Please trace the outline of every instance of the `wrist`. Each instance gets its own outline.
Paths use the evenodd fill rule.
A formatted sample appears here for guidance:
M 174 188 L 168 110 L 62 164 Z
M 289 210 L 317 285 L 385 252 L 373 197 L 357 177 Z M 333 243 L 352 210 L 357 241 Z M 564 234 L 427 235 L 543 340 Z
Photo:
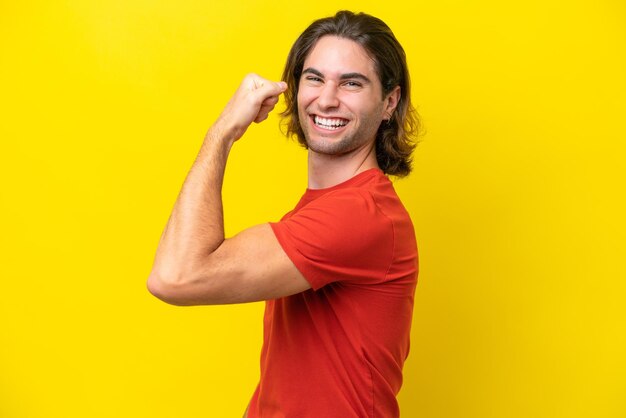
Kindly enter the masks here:
M 248 125 L 243 126 L 229 113 L 223 112 L 214 123 L 209 130 L 209 132 L 212 136 L 219 137 L 220 140 L 230 142 L 231 144 L 241 138 L 247 129 Z
M 215 158 L 226 160 L 234 143 L 233 135 L 226 132 L 214 125 L 207 132 L 201 147 L 199 155 L 202 160 L 207 159 L 210 161 L 215 161 Z
M 227 127 L 222 124 L 216 122 L 213 126 L 210 127 L 205 136 L 204 142 L 223 147 L 230 149 L 235 141 L 241 136 L 237 134 L 237 129 L 231 127 Z

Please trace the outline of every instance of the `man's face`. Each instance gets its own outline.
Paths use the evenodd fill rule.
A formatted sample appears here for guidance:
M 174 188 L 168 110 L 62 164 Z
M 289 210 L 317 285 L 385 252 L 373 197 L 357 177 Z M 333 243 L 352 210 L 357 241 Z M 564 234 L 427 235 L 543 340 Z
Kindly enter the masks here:
M 381 83 L 377 74 L 374 61 L 367 54 L 363 47 L 351 40 L 334 36 L 325 36 L 319 39 L 305 60 L 297 98 L 299 119 L 309 149 L 320 154 L 340 155 L 371 146 L 375 140 L 376 133 L 383 119 L 387 119 L 397 103 L 398 88 L 390 96 L 383 98 Z

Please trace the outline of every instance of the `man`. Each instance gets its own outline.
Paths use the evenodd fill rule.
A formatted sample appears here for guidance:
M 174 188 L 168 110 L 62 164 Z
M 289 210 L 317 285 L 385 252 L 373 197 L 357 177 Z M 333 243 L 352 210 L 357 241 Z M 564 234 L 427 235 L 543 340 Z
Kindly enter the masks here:
M 185 182 L 159 244 L 148 286 L 152 294 L 169 303 L 181 305 L 238 303 L 265 300 L 264 343 L 261 355 L 261 379 L 246 412 L 247 417 L 339 418 L 399 416 L 396 397 L 402 382 L 402 367 L 409 350 L 409 336 L 417 271 L 417 254 L 413 226 L 385 173 L 399 176 L 408 175 L 413 144 L 408 136 L 417 123 L 410 103 L 409 80 L 404 52 L 388 27 L 376 17 L 343 11 L 330 18 L 316 20 L 296 41 L 289 54 L 282 82 L 271 82 L 253 74 L 247 76 L 208 133 Z M 279 222 L 254 226 L 227 240 L 224 236 L 221 190 L 226 161 L 233 144 L 240 139 L 251 123 L 265 120 L 284 92 L 287 107 L 283 115 L 288 120 L 288 129 L 308 150 L 308 188 L 297 206 Z

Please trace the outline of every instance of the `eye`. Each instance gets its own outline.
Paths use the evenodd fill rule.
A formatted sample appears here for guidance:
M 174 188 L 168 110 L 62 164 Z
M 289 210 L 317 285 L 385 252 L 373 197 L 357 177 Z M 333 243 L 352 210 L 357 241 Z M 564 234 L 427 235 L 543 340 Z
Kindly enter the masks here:
M 320 77 L 312 75 L 310 75 L 305 77 L 305 80 L 312 83 L 320 83 L 323 81 Z
M 362 83 L 353 80 L 349 80 L 343 83 L 343 84 L 346 88 L 351 89 L 358 89 L 362 87 Z

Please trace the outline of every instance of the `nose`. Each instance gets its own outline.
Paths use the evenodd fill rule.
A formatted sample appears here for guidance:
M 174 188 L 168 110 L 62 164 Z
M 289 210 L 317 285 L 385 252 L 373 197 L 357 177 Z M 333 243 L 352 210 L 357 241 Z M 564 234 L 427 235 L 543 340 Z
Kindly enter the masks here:
M 339 101 L 337 93 L 337 86 L 332 82 L 326 82 L 321 88 L 320 94 L 318 98 L 318 103 L 321 108 L 325 109 L 339 107 Z

